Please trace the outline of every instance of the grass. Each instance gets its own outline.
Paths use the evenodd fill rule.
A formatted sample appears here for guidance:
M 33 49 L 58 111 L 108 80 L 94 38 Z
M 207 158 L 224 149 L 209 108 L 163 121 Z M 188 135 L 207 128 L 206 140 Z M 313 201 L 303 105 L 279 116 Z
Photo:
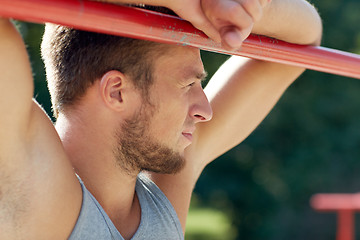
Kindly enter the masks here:
M 186 232 L 185 239 L 188 240 L 234 240 L 236 236 L 236 230 L 232 227 L 229 219 L 225 214 L 220 211 L 212 209 L 207 208 L 195 207 L 191 207 L 188 216 L 186 228 Z

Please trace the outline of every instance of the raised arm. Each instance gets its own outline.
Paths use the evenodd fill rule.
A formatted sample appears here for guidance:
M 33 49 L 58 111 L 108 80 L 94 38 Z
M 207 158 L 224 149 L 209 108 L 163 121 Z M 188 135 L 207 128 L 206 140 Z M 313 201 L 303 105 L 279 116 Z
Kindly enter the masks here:
M 199 126 L 199 142 L 201 147 L 204 147 L 202 155 L 206 164 L 242 141 L 255 129 L 273 107 L 285 90 L 305 69 L 274 63 L 236 57 L 231 57 L 217 72 L 211 80 L 205 90 L 211 104 L 214 112 L 212 121 Z M 322 32 L 322 27 L 320 18 L 315 9 L 309 3 L 304 0 L 274 0 L 263 9 L 263 16 L 254 26 L 253 33 L 265 35 L 294 43 L 316 45 L 320 44 Z
M 68 237 L 76 221 L 81 206 L 81 189 L 72 169 L 64 153 L 54 128 L 49 119 L 36 103 L 32 101 L 33 89 L 33 83 L 30 65 L 24 44 L 19 34 L 12 24 L 7 19 L 0 19 L 0 127 L 0 239 L 64 239 Z
M 5 133 L 9 138 L 25 131 L 27 123 L 25 119 L 30 119 L 31 100 L 33 93 L 33 88 L 32 75 L 27 54 L 21 38 L 11 23 L 5 19 L 0 19 L 0 29 L 1 33 L 0 44 L 0 67 L 1 77 L 0 75 L 1 87 L 0 89 L 1 93 L 0 111 L 1 111 L 0 117 L 1 125 L 6 127 L 1 127 L 1 135 L 2 137 Z M 0 147 L 5 146 L 1 142 Z
M 255 23 L 252 33 L 273 37 L 285 41 L 298 44 L 311 45 L 320 45 L 322 34 L 322 21 L 314 6 L 305 0 L 272 0 L 272 2 L 264 8 L 264 12 L 263 16 L 259 21 Z

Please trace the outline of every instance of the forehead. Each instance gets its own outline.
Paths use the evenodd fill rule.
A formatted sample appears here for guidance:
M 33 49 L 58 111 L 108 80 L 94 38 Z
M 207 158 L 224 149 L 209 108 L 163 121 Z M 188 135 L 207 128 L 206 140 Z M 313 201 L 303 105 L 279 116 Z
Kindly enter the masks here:
M 159 57 L 155 59 L 154 68 L 155 78 L 157 75 L 171 77 L 172 76 L 176 77 L 180 79 L 187 79 L 200 76 L 204 74 L 204 69 L 200 54 L 200 50 L 195 48 L 190 47 L 178 46 L 169 46 Z

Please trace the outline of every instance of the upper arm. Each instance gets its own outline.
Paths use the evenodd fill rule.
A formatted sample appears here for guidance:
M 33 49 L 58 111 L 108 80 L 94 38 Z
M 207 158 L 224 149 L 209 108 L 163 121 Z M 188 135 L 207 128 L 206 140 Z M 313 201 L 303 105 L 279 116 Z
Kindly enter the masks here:
M 240 143 L 255 129 L 271 110 L 286 89 L 305 69 L 285 65 L 237 57 L 232 57 L 220 68 L 210 81 L 205 90 L 213 109 L 213 117 L 211 121 L 199 124 L 198 128 L 198 144 L 194 149 L 192 154 L 196 157 L 199 152 L 203 158 L 203 167 L 217 157 Z
M 5 128 L 1 128 L 1 136 L 6 136 L 6 138 L 16 137 L 14 133 L 20 133 L 25 131 L 27 126 L 28 120 L 30 116 L 31 106 L 31 100 L 33 93 L 33 87 L 32 75 L 27 53 L 26 52 L 25 46 L 19 34 L 10 22 L 4 19 L 0 19 L 0 71 L 0 82 L 1 86 L 0 91 L 0 122 L 2 126 L 8 126 Z
M 38 105 L 32 101 L 33 87 L 32 75 L 28 58 L 22 39 L 10 23 L 5 20 L 0 20 L 0 121 L 0 239 L 64 239 L 68 237 L 75 224 L 81 205 L 81 188 L 63 149 L 61 142 L 50 120 Z

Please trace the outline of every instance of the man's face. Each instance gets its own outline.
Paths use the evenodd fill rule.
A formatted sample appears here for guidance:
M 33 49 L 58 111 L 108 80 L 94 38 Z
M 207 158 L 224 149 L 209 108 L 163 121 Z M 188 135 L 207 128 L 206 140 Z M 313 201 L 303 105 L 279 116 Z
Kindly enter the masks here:
M 152 117 L 149 131 L 151 135 L 161 143 L 182 155 L 184 154 L 184 149 L 192 143 L 193 139 L 193 135 L 196 128 L 196 123 L 210 120 L 212 116 L 212 110 L 201 86 L 201 82 L 206 75 L 202 63 L 199 49 L 177 46 L 173 46 L 168 49 L 166 54 L 158 58 L 156 61 L 154 72 L 154 83 L 151 87 L 150 92 L 151 101 L 157 107 Z
M 210 120 L 212 116 L 211 108 L 201 86 L 201 81 L 205 75 L 201 59 L 199 50 L 187 47 L 171 46 L 164 55 L 155 60 L 153 75 L 154 81 L 149 90 L 150 105 L 145 101 L 131 119 L 127 120 L 121 129 L 121 133 L 119 137 L 119 151 L 123 155 L 122 157 L 128 168 L 147 170 L 162 173 L 176 173 L 184 166 L 184 149 L 193 142 L 193 137 L 196 127 L 196 123 Z

